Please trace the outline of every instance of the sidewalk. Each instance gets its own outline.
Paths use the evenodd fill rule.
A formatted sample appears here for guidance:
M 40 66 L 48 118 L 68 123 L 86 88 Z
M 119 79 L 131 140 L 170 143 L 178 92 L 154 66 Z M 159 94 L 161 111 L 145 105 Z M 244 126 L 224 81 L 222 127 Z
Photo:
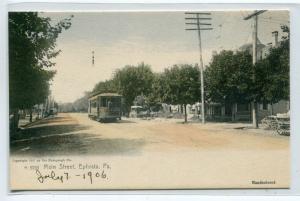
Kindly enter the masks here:
M 30 118 L 29 115 L 27 116 L 23 119 L 19 119 L 19 127 L 25 127 L 40 120 L 45 119 L 43 118 L 37 119 L 37 115 L 33 115 L 32 118 L 32 122 L 30 122 Z

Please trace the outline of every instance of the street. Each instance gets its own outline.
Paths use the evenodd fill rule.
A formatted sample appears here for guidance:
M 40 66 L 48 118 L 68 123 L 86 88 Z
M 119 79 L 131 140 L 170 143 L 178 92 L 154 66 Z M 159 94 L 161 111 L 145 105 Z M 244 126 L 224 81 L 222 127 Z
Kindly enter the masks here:
M 197 187 L 211 188 L 218 187 L 252 187 L 256 188 L 269 187 L 287 187 L 289 183 L 289 137 L 273 135 L 272 131 L 247 128 L 251 124 L 231 123 L 208 123 L 204 125 L 197 123 L 183 124 L 181 119 L 158 119 L 152 120 L 130 119 L 124 119 L 116 123 L 100 123 L 89 119 L 85 113 L 64 113 L 52 118 L 39 121 L 23 131 L 22 135 L 18 135 L 11 140 L 11 154 L 15 157 L 33 156 L 46 157 L 58 157 L 67 156 L 92 161 L 96 158 L 111 162 L 115 169 L 114 175 L 117 175 L 111 185 L 115 188 L 151 188 L 151 186 L 182 188 Z M 251 180 L 267 180 L 276 181 L 276 185 L 252 185 Z M 132 180 L 131 186 L 116 179 L 121 177 L 125 180 L 129 174 Z M 146 183 L 141 180 L 141 175 L 146 180 L 151 183 Z M 82 156 L 89 156 L 88 159 Z
M 208 123 L 204 125 L 197 123 L 183 124 L 181 119 L 158 119 L 151 120 L 133 119 L 123 120 L 112 123 L 101 123 L 88 119 L 87 114 L 79 113 L 64 113 L 52 118 L 45 119 L 35 123 L 18 135 L 16 139 L 12 139 L 11 146 L 13 154 L 30 155 L 60 155 L 97 154 L 120 155 L 143 154 L 143 152 L 167 152 L 178 149 L 195 151 L 202 150 L 214 150 L 227 151 L 232 150 L 273 151 L 288 150 L 289 144 L 289 138 L 284 136 L 275 136 L 272 131 L 257 129 L 251 129 L 250 125 L 244 124 Z

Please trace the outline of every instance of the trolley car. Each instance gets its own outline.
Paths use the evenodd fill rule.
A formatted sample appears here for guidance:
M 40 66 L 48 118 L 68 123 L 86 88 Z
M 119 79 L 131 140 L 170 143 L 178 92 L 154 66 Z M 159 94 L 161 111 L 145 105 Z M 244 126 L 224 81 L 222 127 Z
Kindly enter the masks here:
M 89 118 L 102 122 L 112 121 L 121 120 L 121 108 L 122 96 L 118 94 L 114 93 L 102 93 L 91 96 L 88 101 L 89 101 L 88 114 Z

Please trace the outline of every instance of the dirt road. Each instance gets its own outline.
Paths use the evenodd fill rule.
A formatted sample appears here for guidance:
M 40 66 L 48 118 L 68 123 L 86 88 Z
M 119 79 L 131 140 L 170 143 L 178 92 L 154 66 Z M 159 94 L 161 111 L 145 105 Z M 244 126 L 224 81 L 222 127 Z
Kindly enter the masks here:
M 233 150 L 245 151 L 248 150 L 255 151 L 288 150 L 289 144 L 289 137 L 273 135 L 273 131 L 246 128 L 251 125 L 242 124 L 208 123 L 204 125 L 197 123 L 183 124 L 181 120 L 162 119 L 152 120 L 128 119 L 113 123 L 100 123 L 90 120 L 86 114 L 75 114 L 60 114 L 56 117 L 43 120 L 34 124 L 25 130 L 14 139 L 12 139 L 12 153 L 17 154 L 36 154 L 40 155 L 57 154 L 75 155 L 82 154 L 110 154 L 114 155 L 135 154 L 141 154 L 144 152 L 156 152 L 178 150 L 189 150 L 193 151 L 202 150 L 222 150 L 226 151 Z
M 87 156 L 86 161 L 93 161 L 95 157 L 108 161 L 115 167 L 114 178 L 105 188 L 162 188 L 207 188 L 224 187 L 228 188 L 237 187 L 252 187 L 256 188 L 267 187 L 289 187 L 289 137 L 273 135 L 272 132 L 259 129 L 249 129 L 247 124 L 208 123 L 204 125 L 198 123 L 182 124 L 182 120 L 166 120 L 162 119 L 150 120 L 139 120 L 125 119 L 116 123 L 98 123 L 87 118 L 87 114 L 60 114 L 56 117 L 43 120 L 26 129 L 20 134 L 11 139 L 11 155 L 16 156 L 65 156 L 76 157 Z M 273 184 L 253 184 L 252 181 L 269 181 Z M 130 185 L 128 186 L 128 178 L 130 174 Z

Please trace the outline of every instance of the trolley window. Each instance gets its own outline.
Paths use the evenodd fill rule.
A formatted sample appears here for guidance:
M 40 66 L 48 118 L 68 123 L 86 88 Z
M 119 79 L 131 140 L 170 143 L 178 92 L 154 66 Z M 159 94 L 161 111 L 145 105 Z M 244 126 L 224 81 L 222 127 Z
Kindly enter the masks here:
M 100 103 L 101 101 L 101 107 L 107 107 L 107 98 L 106 97 L 102 97 Z

